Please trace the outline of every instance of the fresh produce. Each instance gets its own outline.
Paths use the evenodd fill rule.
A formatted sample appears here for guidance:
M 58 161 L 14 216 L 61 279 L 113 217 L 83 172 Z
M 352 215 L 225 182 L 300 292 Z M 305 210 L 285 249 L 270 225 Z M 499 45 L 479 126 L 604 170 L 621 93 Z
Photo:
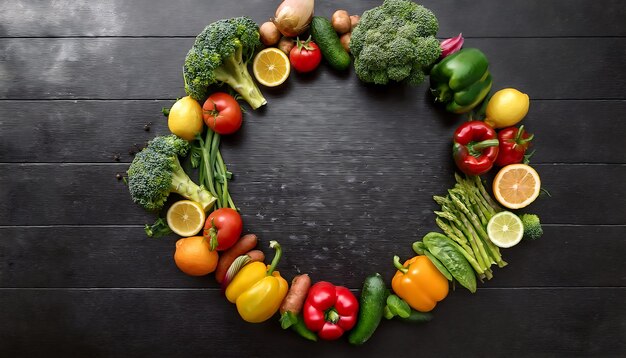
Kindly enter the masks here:
M 166 219 L 160 217 L 151 225 L 145 224 L 144 230 L 147 236 L 151 238 L 157 238 L 165 236 L 170 234 L 173 232 L 167 224 Z
M 253 72 L 258 82 L 267 87 L 274 87 L 284 83 L 289 76 L 290 72 L 290 64 L 287 55 L 282 51 L 276 48 L 271 47 L 263 50 L 256 55 L 253 62 Z
M 231 247 L 223 252 L 220 256 L 217 267 L 215 273 L 215 278 L 218 283 L 222 282 L 228 270 L 236 258 L 247 253 L 248 251 L 253 250 L 256 246 L 258 241 L 256 235 L 252 234 L 247 234 L 242 237 Z
M 229 208 L 221 208 L 212 212 L 205 221 L 203 236 L 209 241 L 211 248 L 220 251 L 226 250 L 233 246 L 239 239 L 243 229 L 243 222 L 240 215 L 236 210 Z
M 234 133 L 241 127 L 242 121 L 242 111 L 237 101 L 229 94 L 221 92 L 217 92 L 210 95 L 203 105 L 202 110 L 202 116 L 205 124 L 215 132 L 221 135 L 226 135 Z
M 248 264 L 252 262 L 262 262 L 265 260 L 265 256 L 263 252 L 259 250 L 252 250 L 247 253 L 236 258 L 232 263 L 226 272 L 221 283 L 221 288 L 224 293 L 230 283 L 243 267 Z M 219 260 L 218 263 L 219 266 Z
M 358 15 L 351 15 L 350 17 L 351 27 L 350 31 L 353 31 L 360 21 L 360 16 Z
M 394 265 L 398 270 L 392 280 L 392 288 L 395 293 L 409 304 L 412 308 L 422 312 L 428 312 L 435 308 L 437 303 L 445 298 L 448 293 L 448 280 L 441 274 L 430 260 L 425 256 L 416 256 L 401 264 L 398 256 L 394 256 Z
M 185 156 L 189 150 L 189 143 L 173 134 L 169 136 L 158 136 L 151 140 L 145 148 L 135 156 L 127 172 L 128 176 L 128 186 L 132 200 L 146 209 L 155 211 L 161 209 L 165 203 L 170 193 L 177 193 L 188 199 L 199 203 L 205 211 L 212 207 L 216 199 L 209 191 L 193 182 L 184 171 L 180 164 L 178 156 Z
M 289 55 L 291 51 L 294 47 L 295 46 L 295 42 L 293 39 L 286 37 L 283 36 L 278 43 L 277 47 L 287 55 Z
M 434 232 L 430 232 L 424 236 L 422 240 L 429 252 L 441 262 L 459 284 L 466 288 L 473 293 L 476 291 L 476 278 L 475 273 L 467 260 L 457 248 L 458 246 L 453 243 L 451 239 L 442 234 Z
M 249 74 L 247 64 L 255 52 L 261 45 L 257 24 L 247 16 L 229 19 L 219 20 L 208 25 L 196 38 L 193 46 L 187 54 L 183 68 L 183 73 L 186 93 L 197 101 L 204 101 L 208 96 L 208 86 L 215 84 L 226 83 L 242 96 L 254 110 L 267 103 Z
M 498 155 L 499 142 L 495 130 L 483 122 L 479 121 L 469 121 L 464 123 L 458 127 L 454 133 L 453 140 L 453 158 L 459 170 L 468 175 L 481 175 L 487 173 L 493 166 Z
M 523 214 L 520 216 L 523 226 L 523 240 L 535 240 L 539 238 L 543 235 L 543 230 L 538 216 L 534 214 Z
M 210 250 L 209 243 L 201 236 L 193 236 L 195 237 L 181 238 L 176 243 L 176 248 L 174 256 L 175 263 L 179 269 L 188 275 L 195 276 L 201 276 L 206 275 L 214 271 L 217 265 L 218 259 L 218 252 Z
M 499 148 L 498 155 L 495 164 L 502 167 L 511 164 L 522 163 L 526 158 L 526 152 L 531 143 L 534 135 L 527 133 L 524 129 L 523 125 L 518 128 L 514 127 L 505 128 L 498 132 Z
M 200 204 L 190 200 L 181 200 L 174 203 L 168 210 L 166 216 L 167 222 L 172 231 L 178 235 L 185 237 L 193 236 L 202 230 L 205 222 L 206 216 L 204 211 Z
M 331 24 L 334 30 L 339 34 L 343 34 L 347 33 L 351 31 L 351 20 L 349 14 L 346 10 L 338 10 L 333 13 L 331 20 Z
M 308 329 L 305 323 L 302 315 L 300 313 L 295 319 L 295 321 L 290 327 L 297 333 L 302 337 L 308 340 L 313 341 L 317 341 L 317 336 L 315 333 Z
M 168 127 L 171 132 L 179 137 L 189 141 L 194 140 L 196 135 L 201 133 L 203 128 L 202 113 L 202 109 L 199 103 L 189 96 L 185 96 L 177 101 L 171 108 L 168 115 Z
M 488 69 L 489 65 L 487 58 L 480 50 L 473 48 L 466 48 L 447 56 L 433 67 L 430 73 L 430 84 L 431 92 L 435 98 L 435 102 L 441 103 L 445 105 L 447 111 L 455 113 L 467 113 L 480 104 L 486 97 L 491 89 L 492 83 L 491 75 Z
M 318 46 L 315 42 L 311 41 L 311 36 L 305 41 L 301 41 L 297 38 L 296 45 L 291 50 L 289 57 L 291 65 L 297 72 L 303 73 L 312 71 L 318 67 L 322 58 L 321 52 Z
M 354 68 L 359 79 L 365 82 L 380 84 L 386 84 L 390 81 L 404 81 L 412 85 L 417 85 L 423 82 L 431 67 L 440 56 L 441 52 L 439 42 L 435 37 L 439 27 L 438 20 L 431 11 L 409 0 L 385 0 L 381 6 L 365 11 L 361 17 L 358 24 L 353 31 L 350 42 L 350 50 L 354 58 Z
M 441 211 L 434 212 L 437 216 L 435 222 L 452 242 L 453 246 L 463 255 L 481 280 L 484 278 L 491 279 L 493 275 L 491 265 L 496 264 L 501 268 L 507 264 L 502 258 L 498 248 L 490 240 L 485 228 L 490 220 L 501 209 L 493 200 L 485 189 L 479 176 L 468 176 L 465 180 L 455 173 L 456 183 L 453 189 L 448 190 L 448 196 L 434 196 L 433 198 L 441 207 Z M 419 245 L 414 244 L 414 249 Z
M 275 17 L 271 19 L 278 29 L 284 36 L 291 37 L 295 37 L 301 34 L 308 28 L 313 16 L 314 8 L 314 0 L 284 0 L 277 9 L 275 13 Z
M 246 321 L 252 323 L 259 323 L 265 321 L 273 316 L 278 310 L 282 302 L 288 291 L 288 283 L 275 269 L 280 260 L 282 254 L 282 250 L 279 244 L 275 241 L 271 241 L 269 246 L 277 251 L 268 269 L 263 262 L 252 262 L 243 267 L 228 286 L 226 289 L 225 294 L 230 303 L 235 303 L 240 316 Z
M 340 42 L 343 48 L 344 48 L 349 54 L 350 50 L 349 46 L 351 37 L 351 33 L 349 32 L 350 33 L 346 33 L 340 36 Z
M 518 163 L 506 166 L 501 169 L 495 177 L 493 181 L 493 193 L 498 202 L 509 209 L 518 209 L 526 207 L 533 202 L 539 195 L 541 188 L 541 182 L 538 173 L 531 167 L 525 164 Z
M 392 294 L 387 297 L 386 304 L 384 311 L 385 318 L 389 320 L 395 318 L 408 323 L 422 323 L 430 321 L 433 317 L 431 313 L 424 312 L 420 312 L 412 309 L 406 302 L 397 295 Z
M 522 120 L 528 112 L 529 108 L 529 96 L 513 88 L 506 88 L 496 92 L 489 100 L 486 109 L 486 116 L 485 121 L 495 128 L 503 128 L 513 126 Z
M 461 32 L 458 36 L 444 40 L 440 44 L 442 50 L 441 57 L 442 59 L 448 56 L 461 50 L 464 43 L 464 39 Z
M 364 344 L 373 334 L 377 328 L 383 316 L 383 312 L 386 304 L 387 290 L 384 280 L 380 274 L 376 273 L 366 278 L 363 285 L 359 302 L 359 310 L 358 319 L 356 325 L 347 338 L 351 344 L 358 345 Z
M 435 256 L 424 246 L 423 250 L 422 248 L 423 253 L 420 253 L 428 257 L 430 260 L 440 272 L 448 281 L 452 281 L 453 277 L 444 264 Z M 416 247 L 416 244 L 421 242 L 417 242 L 412 245 Z
M 321 339 L 328 340 L 332 340 L 337 339 L 355 326 L 359 308 L 359 304 L 355 296 L 346 288 L 342 286 L 337 286 L 325 281 L 320 281 L 313 285 L 310 289 L 303 308 L 303 315 L 304 321 L 308 329 L 316 333 Z
M 280 39 L 282 35 L 281 33 L 273 22 L 266 22 L 261 25 L 259 29 L 260 39 L 262 43 L 266 46 L 273 46 L 277 44 Z
M 316 44 L 318 45 L 323 56 L 332 68 L 341 71 L 346 70 L 350 65 L 350 57 L 346 50 L 342 46 L 337 34 L 333 28 L 329 20 L 323 17 L 318 16 L 314 16 L 311 25 L 311 35 Z
M 282 329 L 286 329 L 297 323 L 298 317 L 302 309 L 311 285 L 311 280 L 308 274 L 302 274 L 294 277 L 291 283 L 291 286 L 288 293 L 283 301 L 279 310 L 281 316 L 280 320 Z
M 508 211 L 502 211 L 493 216 L 489 221 L 487 227 L 487 232 L 490 240 L 496 245 L 501 248 L 509 248 L 519 243 L 522 239 L 524 230 L 523 229 L 523 224 L 520 218 L 516 215 Z

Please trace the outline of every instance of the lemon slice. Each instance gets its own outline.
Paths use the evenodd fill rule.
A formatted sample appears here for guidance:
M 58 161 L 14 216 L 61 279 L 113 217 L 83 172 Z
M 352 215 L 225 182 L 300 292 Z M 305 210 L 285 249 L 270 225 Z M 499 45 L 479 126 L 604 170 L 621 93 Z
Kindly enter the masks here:
M 172 205 L 167 212 L 166 217 L 168 225 L 174 233 L 184 237 L 188 237 L 196 235 L 203 227 L 205 223 L 206 215 L 200 204 L 196 202 L 188 200 L 181 200 Z
M 282 50 L 275 48 L 266 48 L 258 53 L 255 57 L 253 63 L 253 72 L 258 82 L 267 87 L 274 87 L 283 83 L 288 77 L 290 73 L 290 63 L 288 58 Z
M 493 216 L 489 221 L 487 227 L 487 232 L 490 240 L 497 246 L 501 248 L 508 248 L 517 244 L 522 240 L 523 234 L 523 225 L 521 219 L 516 215 L 507 211 L 503 211 Z
M 502 168 L 495 177 L 493 183 L 493 189 L 494 195 L 499 202 L 504 206 L 511 209 L 517 209 L 525 207 L 534 201 L 538 196 L 540 192 L 541 182 L 538 173 L 531 167 L 525 164 L 512 164 Z

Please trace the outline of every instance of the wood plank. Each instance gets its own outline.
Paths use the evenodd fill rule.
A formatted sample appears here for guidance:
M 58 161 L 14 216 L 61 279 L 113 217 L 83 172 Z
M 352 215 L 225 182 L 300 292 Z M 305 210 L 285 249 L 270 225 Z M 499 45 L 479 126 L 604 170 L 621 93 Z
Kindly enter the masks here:
M 260 23 L 272 16 L 279 1 L 238 1 L 236 7 L 219 5 L 214 1 L 188 0 L 178 1 L 174 11 L 168 1 L 136 1 L 110 0 L 89 3 L 64 0 L 52 2 L 21 2 L 17 5 L 9 3 L 0 3 L 0 37 L 41 36 L 195 36 L 207 23 L 222 18 L 246 15 Z M 600 2 L 587 0 L 560 0 L 547 2 L 518 0 L 503 2 L 489 0 L 457 1 L 453 4 L 431 0 L 421 0 L 421 4 L 433 10 L 440 22 L 440 36 L 450 36 L 462 31 L 466 36 L 477 37 L 483 36 L 528 37 L 579 36 L 626 36 L 626 29 L 622 22 L 626 15 L 626 7 L 618 0 Z M 380 4 L 381 0 L 365 0 L 357 1 L 339 0 L 331 2 L 316 2 L 316 14 L 328 17 L 338 8 L 343 8 L 355 15 Z
M 0 99 L 164 99 L 175 98 L 184 94 L 181 70 L 185 55 L 194 40 L 190 38 L 114 38 L 8 39 L 0 39 L 0 82 L 8 84 L 0 87 Z M 626 62 L 626 38 L 613 38 L 566 38 L 468 39 L 465 46 L 481 48 L 491 61 L 491 70 L 494 76 L 494 89 L 514 87 L 530 94 L 531 99 L 624 99 L 622 84 L 626 82 L 626 71 L 608 71 L 603 64 Z M 357 94 L 361 101 L 370 100 L 384 92 L 402 95 L 414 93 L 418 96 L 425 96 L 426 84 L 416 88 L 365 87 L 351 71 L 340 78 L 327 69 L 315 72 L 307 83 L 298 85 L 297 90 L 291 83 L 280 89 L 262 91 L 292 98 L 298 93 L 306 98 L 315 98 L 334 89 L 341 89 L 341 99 L 347 101 Z M 287 93 L 286 88 L 295 88 Z M 565 57 L 567 65 L 562 64 Z
M 186 276 L 177 269 L 172 259 L 176 237 L 153 239 L 146 238 L 141 227 L 0 227 L 0 288 L 84 288 L 88 287 L 109 288 L 126 287 L 195 288 L 218 287 L 212 276 L 200 278 Z M 496 269 L 492 280 L 478 285 L 484 288 L 520 287 L 553 287 L 565 284 L 570 287 L 626 286 L 626 277 L 622 269 L 623 258 L 626 254 L 626 226 L 546 226 L 544 236 L 536 242 L 524 242 L 512 249 L 502 251 L 508 266 L 503 269 Z M 403 236 L 372 235 L 368 238 L 368 229 L 358 228 L 353 230 L 355 237 L 343 238 L 330 234 L 317 237 L 304 235 L 311 231 L 306 225 L 285 227 L 267 223 L 246 229 L 258 232 L 261 241 L 260 248 L 271 258 L 268 241 L 277 238 L 283 245 L 285 254 L 279 268 L 282 275 L 290 281 L 298 272 L 307 272 L 316 280 L 326 280 L 357 289 L 368 272 L 380 272 L 388 283 L 395 272 L 390 260 L 395 253 L 406 257 L 413 254 L 409 245 L 428 230 L 437 230 L 432 224 L 416 230 L 407 230 Z
M 0 141 L 0 162 L 22 163 L 27 162 L 52 162 L 111 163 L 115 154 L 120 154 L 120 162 L 133 161 L 128 151 L 157 135 L 168 133 L 166 118 L 160 114 L 161 107 L 171 107 L 172 101 L 128 101 L 124 100 L 104 101 L 8 101 L 0 101 L 0 113 L 12 113 L 3 119 L 2 141 Z M 237 144 L 228 146 L 228 151 L 246 151 L 252 156 L 254 148 L 240 148 L 241 143 L 255 138 L 255 146 L 287 139 L 290 143 L 301 137 L 302 143 L 314 147 L 325 141 L 331 127 L 350 134 L 351 143 L 346 143 L 344 151 L 354 144 L 374 138 L 382 146 L 391 147 L 395 146 L 408 147 L 436 143 L 438 147 L 448 142 L 455 126 L 462 121 L 433 108 L 429 97 L 405 98 L 395 105 L 410 108 L 396 113 L 388 120 L 389 106 L 363 99 L 359 103 L 356 97 L 349 103 L 342 102 L 332 106 L 322 104 L 329 100 L 323 97 L 313 113 L 306 114 L 298 107 L 308 107 L 299 101 L 302 96 L 282 96 L 271 93 L 271 106 L 262 112 L 248 112 L 245 116 L 245 124 L 238 136 L 223 139 Z M 614 150 L 624 146 L 622 138 L 626 137 L 626 126 L 620 119 L 626 111 L 626 101 L 590 101 L 534 100 L 528 117 L 522 122 L 528 130 L 535 134 L 533 163 L 626 163 L 626 150 Z M 326 123 L 328 130 L 311 124 L 322 121 L 326 117 L 331 118 Z M 308 121 L 293 119 L 294 115 L 307 115 Z M 333 148 L 341 144 L 339 140 L 328 144 Z M 583 120 L 571 120 L 572 112 Z M 149 123 L 151 130 L 147 133 L 143 127 Z M 612 128 L 612 135 L 607 135 L 606 128 Z M 293 80 L 298 82 L 307 80 L 297 77 Z M 367 114 L 357 111 L 367 108 Z M 400 126 L 401 130 L 394 130 L 393 126 Z M 365 154 L 376 155 L 373 151 Z M 566 131 L 562 123 L 567 123 Z M 277 137 L 277 127 L 281 134 Z
M 578 355 L 601 356 L 625 356 L 626 344 L 623 338 L 626 333 L 626 309 L 623 303 L 626 298 L 626 288 L 608 289 L 517 289 L 481 290 L 474 295 L 461 291 L 453 292 L 436 308 L 434 321 L 419 325 L 408 325 L 397 322 L 382 322 L 374 336 L 363 347 L 353 347 L 344 341 L 310 343 L 290 331 L 283 331 L 275 320 L 260 324 L 247 324 L 239 318 L 233 305 L 228 304 L 216 291 L 190 290 L 3 290 L 0 296 L 0 353 L 6 356 L 151 356 L 156 352 L 164 356 L 215 356 L 226 357 L 257 356 L 285 357 L 302 356 L 344 357 L 348 355 L 381 356 L 400 356 L 417 349 L 423 356 L 567 356 Z

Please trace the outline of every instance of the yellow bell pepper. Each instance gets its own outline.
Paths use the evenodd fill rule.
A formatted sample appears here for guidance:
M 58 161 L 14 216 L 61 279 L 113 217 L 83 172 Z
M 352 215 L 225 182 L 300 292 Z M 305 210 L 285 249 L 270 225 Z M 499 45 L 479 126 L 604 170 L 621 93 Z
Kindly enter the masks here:
M 237 274 L 227 288 L 225 293 L 227 298 L 231 303 L 235 303 L 240 316 L 247 322 L 258 323 L 265 321 L 273 316 L 278 310 L 288 291 L 288 284 L 286 280 L 280 276 L 279 272 L 274 270 L 280 260 L 282 254 L 282 250 L 279 244 L 275 241 L 270 241 L 270 247 L 275 249 L 276 253 L 271 264 L 267 266 L 261 262 L 253 262 L 243 267 Z
M 394 260 L 394 264 L 398 270 L 392 280 L 392 288 L 395 293 L 409 304 L 413 309 L 422 312 L 429 312 L 436 306 L 437 302 L 442 300 L 447 296 L 449 288 L 448 280 L 443 276 L 432 262 L 425 256 L 416 256 L 406 261 L 404 265 L 400 264 L 399 257 L 395 255 Z

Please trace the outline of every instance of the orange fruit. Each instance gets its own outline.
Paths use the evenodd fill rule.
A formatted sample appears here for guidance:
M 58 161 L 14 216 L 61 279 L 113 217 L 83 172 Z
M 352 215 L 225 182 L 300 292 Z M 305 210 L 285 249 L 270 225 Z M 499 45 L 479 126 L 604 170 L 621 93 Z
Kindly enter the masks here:
M 176 243 L 176 250 L 174 256 L 175 263 L 180 270 L 189 275 L 194 276 L 203 276 L 215 271 L 218 261 L 218 252 L 210 250 L 210 246 L 208 240 L 201 236 L 193 236 L 195 237 L 181 238 Z
M 541 182 L 538 173 L 531 167 L 525 164 L 512 164 L 502 168 L 495 177 L 493 183 L 493 192 L 496 199 L 504 206 L 511 209 L 519 209 L 525 207 L 534 201 L 538 196 L 540 192 Z
M 284 52 L 277 48 L 270 47 L 259 52 L 255 57 L 253 63 L 253 72 L 258 82 L 267 87 L 274 87 L 283 83 L 288 77 L 290 73 L 290 63 L 288 58 Z

